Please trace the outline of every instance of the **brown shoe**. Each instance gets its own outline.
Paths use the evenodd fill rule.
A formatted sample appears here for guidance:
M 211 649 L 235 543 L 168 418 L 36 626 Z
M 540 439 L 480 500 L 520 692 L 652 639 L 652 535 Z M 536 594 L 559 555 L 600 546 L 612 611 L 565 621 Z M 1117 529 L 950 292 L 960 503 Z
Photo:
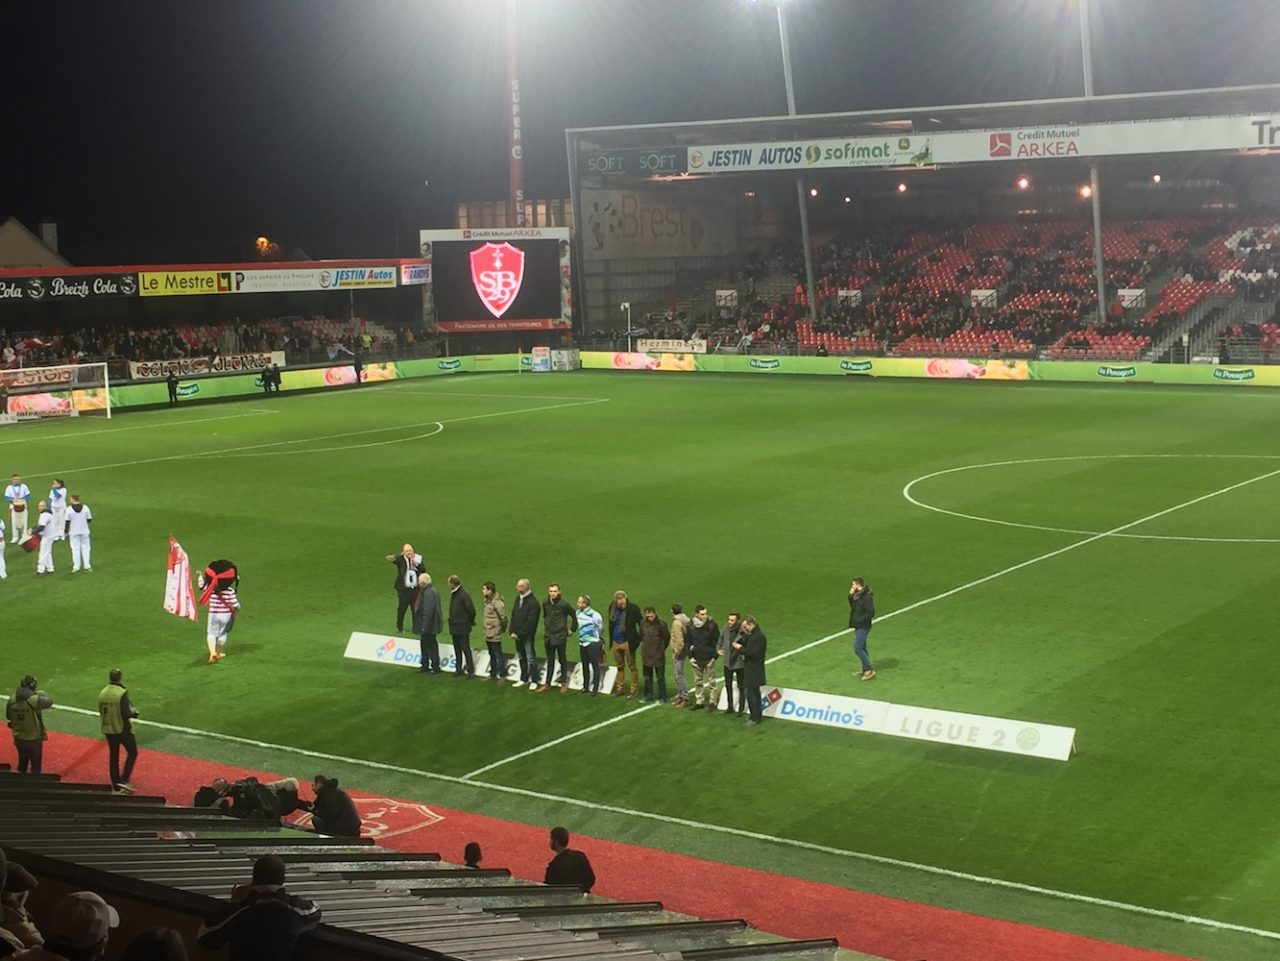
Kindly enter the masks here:
M 496 683 L 499 685 L 503 685 L 505 682 L 505 678 L 499 677 L 500 678 L 496 678 Z
M 869 680 L 875 677 L 876 673 L 874 669 L 862 672 L 861 679 L 865 681 Z
M 566 684 L 562 684 L 559 689 L 561 694 L 565 694 L 568 693 L 568 688 Z
M 537 687 L 536 692 L 541 693 L 549 690 L 549 685 L 545 684 L 542 684 Z
M 687 706 L 687 702 L 678 698 L 676 701 L 674 701 L 672 706 L 676 708 L 684 708 Z

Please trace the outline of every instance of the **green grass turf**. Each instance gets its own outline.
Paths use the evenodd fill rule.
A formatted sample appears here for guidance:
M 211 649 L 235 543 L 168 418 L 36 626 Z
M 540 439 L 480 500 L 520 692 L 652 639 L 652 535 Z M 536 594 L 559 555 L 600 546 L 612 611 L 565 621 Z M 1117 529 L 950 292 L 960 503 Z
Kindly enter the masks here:
M 624 712 L 632 702 L 515 692 L 340 658 L 349 631 L 393 629 L 394 597 L 386 554 L 411 539 L 438 580 L 457 571 L 474 593 L 491 577 L 510 599 L 517 576 L 591 593 L 603 604 L 617 586 L 663 610 L 673 601 L 754 612 L 778 654 L 843 628 L 849 576 L 867 575 L 883 614 L 1082 540 L 1087 535 L 1003 526 L 924 511 L 901 496 L 909 480 L 965 464 L 1084 455 L 1239 454 L 1251 457 L 1059 460 L 945 474 L 914 486 L 913 496 L 942 509 L 1083 532 L 1108 530 L 1280 468 L 1276 397 L 1271 392 L 875 382 L 767 377 L 673 377 L 586 374 L 455 378 L 35 426 L 0 434 L 0 474 L 18 470 L 38 492 L 56 472 L 94 508 L 95 573 L 70 579 L 66 545 L 56 545 L 57 577 L 35 579 L 33 557 L 8 549 L 10 578 L 0 586 L 6 673 L 36 672 L 55 698 L 89 708 L 109 666 L 123 665 L 134 697 L 150 719 L 457 776 Z M 1280 545 L 1106 537 L 884 622 L 871 635 L 880 699 L 1077 726 L 1080 755 L 1063 764 L 777 722 L 751 733 L 724 718 L 658 708 L 486 773 L 493 782 L 1274 930 L 1280 863 L 1275 846 L 1278 731 L 1270 717 L 1279 675 L 1272 622 Z M 205 666 L 203 631 L 160 610 L 168 533 L 179 537 L 197 565 L 224 555 L 241 564 L 243 612 L 223 665 Z M 1154 519 L 1125 533 L 1280 539 L 1279 475 Z M 867 693 L 853 674 L 847 636 L 773 664 L 770 682 L 834 693 Z M 720 858 L 758 864 L 753 848 L 719 835 Z M 613 830 L 616 816 L 574 810 L 578 831 Z M 512 799 L 479 793 L 472 808 L 512 817 Z

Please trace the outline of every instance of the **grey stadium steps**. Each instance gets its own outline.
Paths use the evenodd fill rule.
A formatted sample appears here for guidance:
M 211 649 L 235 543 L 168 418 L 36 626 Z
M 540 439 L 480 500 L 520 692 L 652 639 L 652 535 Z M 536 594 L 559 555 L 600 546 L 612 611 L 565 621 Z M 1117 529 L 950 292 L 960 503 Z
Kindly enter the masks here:
M 471 870 L 443 861 L 437 852 L 395 852 L 376 847 L 370 839 L 340 839 L 304 833 L 278 822 L 235 820 L 215 810 L 164 806 L 162 799 L 112 794 L 103 787 L 0 774 L 0 836 L 13 857 L 42 879 L 101 891 L 124 912 L 162 911 L 191 919 L 182 929 L 191 931 L 223 903 L 234 885 L 248 881 L 254 859 L 270 852 L 289 863 L 288 888 L 320 905 L 324 923 L 301 947 L 300 961 L 685 961 L 771 961 L 836 961 L 835 940 L 791 941 L 756 931 L 741 919 L 701 920 L 666 912 L 660 902 L 611 902 L 568 887 L 514 881 L 503 868 Z

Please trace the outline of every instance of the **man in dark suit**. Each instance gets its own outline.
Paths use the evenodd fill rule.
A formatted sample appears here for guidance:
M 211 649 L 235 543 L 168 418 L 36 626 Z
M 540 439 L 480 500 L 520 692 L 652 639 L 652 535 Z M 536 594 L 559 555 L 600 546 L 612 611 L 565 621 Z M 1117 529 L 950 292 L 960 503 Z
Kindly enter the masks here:
M 512 604 L 509 616 L 509 631 L 511 639 L 515 642 L 521 670 L 521 683 L 535 691 L 539 685 L 539 673 L 535 648 L 536 634 L 541 616 L 541 605 L 531 592 L 529 580 L 521 578 L 517 583 L 517 596 Z
M 745 662 L 742 675 L 742 684 L 750 714 L 746 726 L 757 726 L 762 718 L 762 705 L 760 689 L 766 684 L 765 663 L 767 648 L 767 639 L 753 616 L 747 616 L 741 622 L 741 630 L 737 639 L 733 644 L 733 648 L 741 652 Z
M 448 579 L 450 590 L 448 625 L 454 648 L 456 664 L 460 667 L 465 663 L 465 676 L 469 677 L 474 674 L 473 656 L 470 646 L 470 635 L 476 620 L 476 610 L 472 600 L 461 584 L 460 578 L 456 575 L 451 575 Z
M 398 597 L 398 605 L 396 615 L 396 628 L 398 633 L 404 633 L 404 623 L 405 615 L 411 608 L 417 592 L 418 576 L 425 571 L 422 555 L 415 553 L 412 545 L 405 543 L 399 555 L 386 555 L 385 559 L 396 567 L 396 576 L 394 584 Z

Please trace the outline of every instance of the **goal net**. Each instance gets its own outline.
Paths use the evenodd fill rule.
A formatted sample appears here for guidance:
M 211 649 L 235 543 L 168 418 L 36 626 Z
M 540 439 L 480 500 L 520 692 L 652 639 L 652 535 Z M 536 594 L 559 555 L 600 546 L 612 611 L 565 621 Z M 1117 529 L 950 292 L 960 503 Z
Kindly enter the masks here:
M 107 363 L 96 363 L 10 369 L 0 369 L 0 425 L 49 418 L 75 417 L 84 414 L 103 414 L 110 419 L 111 411 Z

